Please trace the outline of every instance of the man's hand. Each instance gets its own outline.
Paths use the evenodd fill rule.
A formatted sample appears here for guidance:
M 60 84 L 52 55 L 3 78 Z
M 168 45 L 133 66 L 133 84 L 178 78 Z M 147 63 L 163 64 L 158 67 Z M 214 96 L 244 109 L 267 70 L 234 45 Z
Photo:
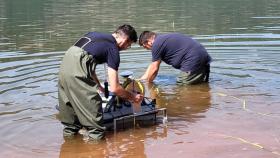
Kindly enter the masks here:
M 144 97 L 144 96 L 140 94 L 136 94 L 134 97 L 133 102 L 134 103 L 138 104 L 141 103 Z
M 137 95 L 134 95 L 134 98 L 132 102 L 133 110 L 134 113 L 138 113 L 142 111 L 141 106 L 142 101 L 143 99 L 143 95 L 139 94 L 135 94 Z
M 161 60 L 157 60 L 157 61 L 152 62 L 148 67 L 146 71 L 143 76 L 141 76 L 140 80 L 146 80 L 148 82 L 153 82 L 153 81 L 157 75 L 158 73 L 161 62 Z
M 98 90 L 102 93 L 106 93 L 105 92 L 104 86 L 103 88 L 100 84 L 100 86 L 98 86 Z

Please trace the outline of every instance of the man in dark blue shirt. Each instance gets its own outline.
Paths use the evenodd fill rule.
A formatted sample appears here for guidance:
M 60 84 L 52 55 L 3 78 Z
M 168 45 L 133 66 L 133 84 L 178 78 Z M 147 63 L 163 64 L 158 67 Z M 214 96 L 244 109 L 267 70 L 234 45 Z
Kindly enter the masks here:
M 102 123 L 103 118 L 102 103 L 102 99 L 97 91 L 98 87 L 102 92 L 104 90 L 99 81 L 95 72 L 96 65 L 106 63 L 108 66 L 108 79 L 110 87 L 110 91 L 127 100 L 138 103 L 142 100 L 143 96 L 126 91 L 119 83 L 118 74 L 118 69 L 120 62 L 120 58 L 119 51 L 127 49 L 134 43 L 137 41 L 137 34 L 133 27 L 129 25 L 122 25 L 112 34 L 108 34 L 95 32 L 91 32 L 85 35 L 81 38 L 72 46 L 68 50 L 65 54 L 62 61 L 59 72 L 58 92 L 59 106 L 59 119 L 65 127 L 63 130 L 63 136 L 71 136 L 77 133 L 81 128 L 85 128 L 89 131 L 89 138 L 98 140 L 104 137 L 105 128 Z
M 141 78 L 142 80 L 146 80 L 151 83 L 154 80 L 158 73 L 161 61 L 163 61 L 167 64 L 172 66 L 176 69 L 180 69 L 182 71 L 177 81 L 182 83 L 191 84 L 195 84 L 204 82 L 208 82 L 209 75 L 210 71 L 210 66 L 211 58 L 204 47 L 199 43 L 190 37 L 178 33 L 164 34 L 157 34 L 153 32 L 149 31 L 144 31 L 140 36 L 139 41 L 139 45 L 147 49 L 152 51 L 152 62 L 149 66 L 145 73 Z

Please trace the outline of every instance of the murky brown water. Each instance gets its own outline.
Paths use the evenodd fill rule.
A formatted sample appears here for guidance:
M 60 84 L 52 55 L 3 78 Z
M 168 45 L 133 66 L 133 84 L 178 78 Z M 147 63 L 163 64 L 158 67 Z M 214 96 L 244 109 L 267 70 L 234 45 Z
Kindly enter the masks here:
M 280 2 L 275 0 L 242 0 L 231 1 L 227 0 L 199 1 L 192 0 L 164 1 L 88 1 L 62 0 L 58 2 L 53 0 L 0 0 L 0 142 L 0 157 L 131 157 L 149 157 L 228 158 L 252 157 L 257 158 L 269 158 L 280 157 L 280 70 L 280 13 L 279 8 Z M 160 124 L 146 127 L 138 127 L 115 133 L 108 132 L 104 141 L 96 143 L 85 142 L 81 136 L 65 141 L 62 136 L 62 126 L 56 118 L 57 111 L 54 107 L 57 103 L 57 75 L 60 62 L 65 50 L 81 35 L 88 31 L 112 32 L 121 23 L 129 23 L 135 26 L 138 32 L 148 29 L 160 32 L 179 32 L 191 35 L 205 46 L 214 60 L 212 64 L 210 83 L 193 86 L 185 86 L 177 85 L 175 81 L 178 72 L 169 66 L 163 64 L 150 95 L 155 96 L 159 107 L 167 107 L 168 121 L 167 125 Z M 120 71 L 128 70 L 133 71 L 136 78 L 142 75 L 151 59 L 150 53 L 136 45 L 131 49 L 122 53 Z M 101 65 L 98 69 L 98 74 L 102 80 L 104 76 Z M 157 88 L 159 93 L 153 90 Z

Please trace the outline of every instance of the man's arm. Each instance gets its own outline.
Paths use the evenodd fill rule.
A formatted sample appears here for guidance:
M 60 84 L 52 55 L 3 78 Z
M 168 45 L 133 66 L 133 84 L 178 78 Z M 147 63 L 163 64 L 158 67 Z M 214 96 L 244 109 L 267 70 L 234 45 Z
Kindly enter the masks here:
M 153 62 L 152 62 L 147 69 L 145 73 L 140 79 L 143 80 L 147 80 L 148 82 L 152 82 L 154 80 L 158 73 L 161 61 L 162 60 L 158 60 Z
M 134 94 L 127 91 L 119 84 L 118 73 L 117 71 L 109 67 L 108 68 L 108 73 L 109 79 L 110 91 L 114 93 L 118 96 L 120 96 L 120 97 L 130 101 L 133 102 L 140 102 L 142 99 L 144 97 L 138 94 Z

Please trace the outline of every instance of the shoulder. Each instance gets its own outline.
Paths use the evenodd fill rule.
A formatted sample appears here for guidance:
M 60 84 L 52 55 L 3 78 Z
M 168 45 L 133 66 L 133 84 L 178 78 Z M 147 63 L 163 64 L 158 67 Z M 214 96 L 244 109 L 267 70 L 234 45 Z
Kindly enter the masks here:
M 159 43 L 165 42 L 166 40 L 176 38 L 187 37 L 185 35 L 178 33 L 170 33 L 166 34 L 157 34 L 155 38 L 155 42 L 156 44 Z
M 173 37 L 173 34 L 157 34 L 156 36 L 152 47 L 155 49 L 157 49 L 165 45 L 168 40 Z
M 162 44 L 160 43 L 162 43 L 166 40 L 167 36 L 167 34 L 156 34 L 153 44 L 153 46 L 160 45 Z
M 116 44 L 116 40 L 115 39 L 112 35 L 112 34 L 97 32 L 87 32 L 89 33 L 85 34 L 85 36 L 91 38 L 93 40 L 106 42 L 111 43 L 115 45 Z
M 168 43 L 174 45 L 174 44 L 176 45 L 182 43 L 196 43 L 196 39 L 195 41 L 191 36 L 180 33 L 169 33 L 171 34 L 167 34 L 165 38 L 166 43 Z

